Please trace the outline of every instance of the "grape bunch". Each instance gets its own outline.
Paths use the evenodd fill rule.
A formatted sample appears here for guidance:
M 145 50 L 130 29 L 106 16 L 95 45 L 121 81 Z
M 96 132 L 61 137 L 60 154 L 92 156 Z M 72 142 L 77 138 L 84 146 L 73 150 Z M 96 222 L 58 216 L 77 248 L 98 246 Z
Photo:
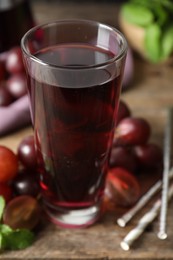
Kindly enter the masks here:
M 134 173 L 140 168 L 157 168 L 162 166 L 162 150 L 160 146 L 154 143 L 150 142 L 151 132 L 151 127 L 149 123 L 145 118 L 139 117 L 134 117 L 131 112 L 126 103 L 120 101 L 118 121 L 114 137 L 112 151 L 110 161 L 110 166 L 121 166 Z
M 24 138 L 20 143 L 17 150 L 17 153 L 15 153 L 10 149 L 4 146 L 0 145 L 0 196 L 3 196 L 6 202 L 6 206 L 3 215 L 3 223 L 14 229 L 21 229 L 23 228 L 31 230 L 36 227 L 40 220 L 41 214 L 41 209 L 39 201 L 39 196 L 40 192 L 38 176 L 36 164 L 36 152 L 34 146 L 34 139 L 32 135 Z
M 4 107 L 9 105 L 26 94 L 27 91 L 26 86 L 26 77 L 22 56 L 22 52 L 20 47 L 18 46 L 17 46 L 12 48 L 8 51 L 0 54 L 0 106 Z
M 140 187 L 138 177 L 141 171 L 145 170 L 145 172 L 151 170 L 155 171 L 162 168 L 163 162 L 163 152 L 160 146 L 150 141 L 151 133 L 151 127 L 149 123 L 145 118 L 139 117 L 134 117 L 129 107 L 124 101 L 120 100 L 119 111 L 117 120 L 117 124 L 114 137 L 113 144 L 110 156 L 109 165 L 109 169 L 107 177 L 105 192 L 105 196 L 106 202 L 109 202 L 115 206 L 124 206 L 128 207 L 133 205 L 139 198 L 140 194 Z

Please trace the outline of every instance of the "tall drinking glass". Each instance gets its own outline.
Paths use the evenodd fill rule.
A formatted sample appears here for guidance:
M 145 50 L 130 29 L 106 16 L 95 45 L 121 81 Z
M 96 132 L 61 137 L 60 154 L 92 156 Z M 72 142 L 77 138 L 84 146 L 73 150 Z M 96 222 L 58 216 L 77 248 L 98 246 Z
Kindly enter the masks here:
M 85 227 L 95 222 L 100 215 L 109 158 L 115 126 L 127 47 L 124 37 L 118 30 L 98 22 L 83 20 L 63 20 L 41 25 L 32 29 L 25 34 L 21 43 L 27 75 L 31 114 L 38 160 L 38 166 L 44 207 L 51 221 L 65 227 Z

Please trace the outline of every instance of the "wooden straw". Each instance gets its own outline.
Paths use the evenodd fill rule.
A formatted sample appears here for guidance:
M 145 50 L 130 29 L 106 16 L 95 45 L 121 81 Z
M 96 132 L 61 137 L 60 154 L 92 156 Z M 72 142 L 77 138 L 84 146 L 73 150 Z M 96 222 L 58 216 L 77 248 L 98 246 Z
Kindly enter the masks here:
M 136 227 L 130 231 L 120 244 L 121 248 L 126 251 L 130 249 L 130 247 L 134 242 L 135 241 L 140 237 L 148 225 L 155 219 L 158 214 L 159 210 L 161 206 L 161 199 L 160 199 L 156 201 L 153 206 L 139 221 Z M 173 194 L 173 185 L 170 186 L 168 193 L 168 200 L 170 200 L 172 198 Z
M 168 198 L 169 178 L 169 174 L 171 158 L 171 148 L 172 142 L 173 126 L 173 108 L 169 108 L 168 111 L 167 122 L 165 130 L 164 147 L 164 156 L 163 160 L 164 166 L 163 176 L 162 195 L 161 203 L 160 218 L 160 222 L 158 236 L 161 239 L 166 239 L 167 237 L 166 227 L 167 219 Z

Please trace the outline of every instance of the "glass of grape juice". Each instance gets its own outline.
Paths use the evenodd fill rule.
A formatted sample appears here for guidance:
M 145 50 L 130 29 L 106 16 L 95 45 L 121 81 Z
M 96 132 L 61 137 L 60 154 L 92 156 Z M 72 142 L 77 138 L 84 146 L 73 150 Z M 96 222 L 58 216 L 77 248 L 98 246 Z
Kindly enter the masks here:
M 100 217 L 102 210 L 102 203 L 110 153 L 115 127 L 120 93 L 127 48 L 126 40 L 118 30 L 109 26 L 98 22 L 85 20 L 62 20 L 34 27 L 23 36 L 21 43 L 27 76 L 31 115 L 38 161 L 38 168 L 44 208 L 48 216 L 52 222 L 61 226 L 70 228 L 85 227 L 91 225 Z

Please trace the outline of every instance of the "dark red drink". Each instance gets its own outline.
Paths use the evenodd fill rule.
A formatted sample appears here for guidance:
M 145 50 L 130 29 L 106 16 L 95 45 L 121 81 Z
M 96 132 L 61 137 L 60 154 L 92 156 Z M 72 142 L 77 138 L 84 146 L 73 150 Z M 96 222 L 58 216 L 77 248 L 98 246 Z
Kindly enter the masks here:
M 94 223 L 100 215 L 110 151 L 113 137 L 117 112 L 127 46 L 124 38 L 117 30 L 103 24 L 91 21 L 79 20 L 63 20 L 35 27 L 22 38 L 22 47 L 26 69 L 28 76 L 28 86 L 32 118 L 35 136 L 35 141 L 37 149 L 40 181 L 45 209 L 52 222 L 67 227 L 83 227 Z
M 115 78 L 104 68 L 93 74 L 89 71 L 85 74 L 83 79 L 73 76 L 69 79 L 61 78 L 61 82 L 70 80 L 69 87 L 64 87 L 58 84 L 58 77 L 53 85 L 54 76 L 47 78 L 50 84 L 31 78 L 30 81 L 30 90 L 31 102 L 33 109 L 33 122 L 40 166 L 41 182 L 44 197 L 53 204 L 62 207 L 77 208 L 81 208 L 90 206 L 97 202 L 103 194 L 105 176 L 107 171 L 109 152 L 113 135 L 118 101 L 120 90 L 120 75 Z M 52 65 L 72 67 L 72 71 L 80 66 L 91 66 L 98 63 L 104 63 L 115 56 L 111 53 L 99 48 L 89 46 L 77 45 L 64 45 L 46 49 L 36 54 L 36 57 L 43 61 Z M 81 81 L 85 86 L 92 81 L 96 83 L 90 86 L 80 87 L 78 83 Z M 94 76 L 94 79 L 90 79 Z

